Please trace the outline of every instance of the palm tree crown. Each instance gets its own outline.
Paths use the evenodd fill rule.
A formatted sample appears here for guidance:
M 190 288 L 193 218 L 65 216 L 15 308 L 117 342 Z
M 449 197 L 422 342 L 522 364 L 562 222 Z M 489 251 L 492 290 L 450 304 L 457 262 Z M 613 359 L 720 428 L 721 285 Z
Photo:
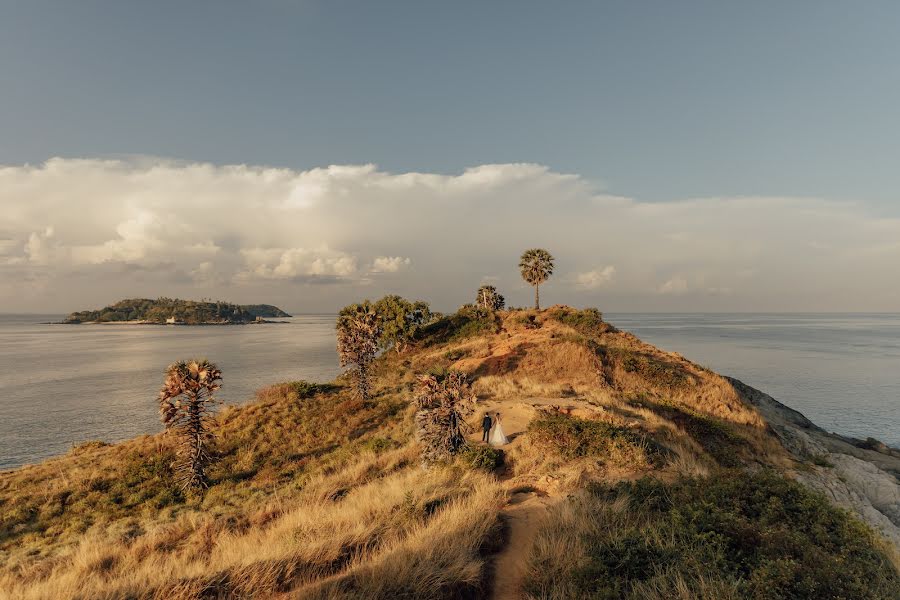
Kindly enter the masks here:
M 522 277 L 526 282 L 535 287 L 535 309 L 539 311 L 539 286 L 552 275 L 554 266 L 554 258 L 547 250 L 538 248 L 533 248 L 527 250 L 522 254 L 519 265 Z

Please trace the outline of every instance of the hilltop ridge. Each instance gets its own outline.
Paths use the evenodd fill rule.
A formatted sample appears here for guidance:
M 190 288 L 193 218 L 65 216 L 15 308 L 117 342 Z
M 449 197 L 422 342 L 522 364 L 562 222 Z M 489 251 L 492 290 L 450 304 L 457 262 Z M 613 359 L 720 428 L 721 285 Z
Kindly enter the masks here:
M 172 484 L 173 440 L 161 433 L 112 445 L 89 441 L 61 457 L 0 474 L 0 588 L 15 598 L 232 598 L 648 598 L 841 597 L 896 598 L 900 585 L 898 542 L 900 461 L 892 450 L 863 448 L 821 430 L 765 394 L 642 341 L 604 321 L 599 311 L 556 306 L 543 310 L 485 311 L 468 307 L 424 326 L 403 351 L 382 353 L 373 366 L 371 400 L 359 400 L 345 376 L 330 383 L 287 382 L 262 389 L 252 403 L 223 409 L 214 423 L 219 459 L 210 472 L 211 487 L 203 496 L 179 492 Z M 468 448 L 453 461 L 423 468 L 415 434 L 413 388 L 420 373 L 466 372 L 479 402 L 472 426 L 484 411 L 500 412 L 510 443 L 499 450 L 482 444 L 473 430 Z

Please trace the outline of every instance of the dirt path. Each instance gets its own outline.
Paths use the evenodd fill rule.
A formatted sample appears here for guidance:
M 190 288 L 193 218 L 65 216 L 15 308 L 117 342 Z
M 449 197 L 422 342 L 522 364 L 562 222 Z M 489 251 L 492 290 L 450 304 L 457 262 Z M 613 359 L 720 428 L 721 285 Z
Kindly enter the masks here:
M 527 571 L 527 560 L 543 517 L 549 504 L 549 499 L 533 491 L 515 493 L 501 513 L 509 528 L 508 544 L 495 558 L 494 567 L 494 583 L 492 599 L 497 600 L 519 600 L 524 597 L 522 590 L 522 583 Z
M 541 487 L 546 487 L 529 476 L 512 478 L 508 472 L 501 476 L 512 491 L 518 488 L 524 491 L 514 491 L 500 514 L 508 526 L 508 541 L 505 548 L 494 557 L 494 582 L 492 600 L 519 600 L 523 599 L 522 584 L 527 571 L 527 563 L 537 533 L 549 506 L 553 504 L 555 498 L 543 490 L 527 486 L 532 482 Z M 580 399 L 568 399 L 532 397 L 518 400 L 491 400 L 480 403 L 480 412 L 478 416 L 479 429 L 472 436 L 473 441 L 480 439 L 480 416 L 485 412 L 493 413 L 500 410 L 503 431 L 510 439 L 510 444 L 502 449 L 509 451 L 522 442 L 521 436 L 527 428 L 529 422 L 545 407 L 556 406 L 565 411 L 595 412 L 597 408 Z

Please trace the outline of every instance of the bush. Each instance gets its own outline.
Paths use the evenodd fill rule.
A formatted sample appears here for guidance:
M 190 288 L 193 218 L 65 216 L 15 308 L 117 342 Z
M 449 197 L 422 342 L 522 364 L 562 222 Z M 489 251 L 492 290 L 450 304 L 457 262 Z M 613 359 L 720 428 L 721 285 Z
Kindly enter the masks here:
M 455 313 L 444 317 L 421 328 L 416 338 L 422 340 L 426 345 L 430 345 L 461 340 L 486 333 L 495 333 L 500 330 L 499 320 L 494 312 L 471 305 L 464 305 Z
M 526 314 L 522 315 L 516 315 L 513 320 L 514 323 L 523 327 L 527 329 L 536 329 L 541 327 L 542 323 L 536 319 L 536 315 L 532 314 Z
M 528 426 L 527 432 L 530 438 L 535 444 L 557 456 L 570 460 L 583 457 L 606 457 L 618 462 L 646 463 L 649 459 L 646 452 L 651 449 L 647 440 L 641 435 L 628 429 L 600 421 L 589 420 L 558 414 L 552 414 L 533 420 Z
M 489 471 L 493 471 L 501 466 L 504 461 L 504 455 L 502 451 L 488 445 L 480 444 L 469 444 L 461 454 L 461 459 L 467 464 L 473 468 Z
M 579 310 L 568 308 L 556 308 L 550 311 L 549 315 L 552 319 L 569 326 L 581 333 L 587 335 L 595 335 L 614 330 L 610 325 L 603 321 L 602 314 L 597 308 L 590 308 Z
M 678 597 L 700 597 L 700 590 L 717 590 L 716 597 L 760 599 L 841 599 L 845 598 L 898 599 L 900 577 L 876 543 L 873 533 L 858 520 L 797 483 L 767 470 L 755 473 L 733 470 L 723 471 L 708 479 L 689 479 L 670 485 L 649 478 L 608 488 L 595 487 L 584 506 L 603 512 L 621 498 L 629 502 L 626 512 L 616 515 L 617 527 L 598 527 L 584 533 L 585 560 L 564 576 L 578 589 L 573 598 L 619 598 L 672 597 L 675 589 L 683 588 Z

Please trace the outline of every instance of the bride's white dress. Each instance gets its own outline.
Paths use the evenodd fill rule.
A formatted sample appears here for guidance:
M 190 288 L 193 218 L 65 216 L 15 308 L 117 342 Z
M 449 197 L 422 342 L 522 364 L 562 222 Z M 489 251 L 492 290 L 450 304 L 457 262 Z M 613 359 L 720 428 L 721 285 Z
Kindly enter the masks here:
M 489 440 L 490 445 L 495 446 L 500 446 L 508 444 L 509 442 L 508 438 L 504 434 L 501 423 L 497 421 L 494 426 L 492 430 L 490 435 Z

